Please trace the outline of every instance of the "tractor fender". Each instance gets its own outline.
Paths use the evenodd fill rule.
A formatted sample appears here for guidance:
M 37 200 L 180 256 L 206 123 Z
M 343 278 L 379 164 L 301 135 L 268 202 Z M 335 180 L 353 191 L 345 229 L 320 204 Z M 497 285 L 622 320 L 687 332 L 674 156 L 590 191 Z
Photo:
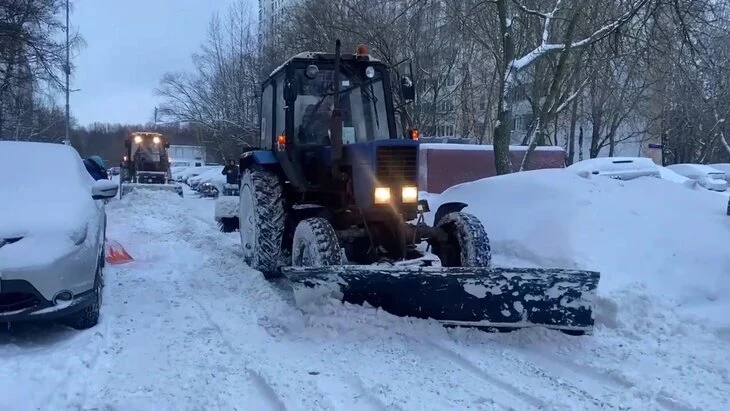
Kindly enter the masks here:
M 283 171 L 277 158 L 272 151 L 265 150 L 251 150 L 243 153 L 240 158 L 239 163 L 239 180 L 244 171 L 253 167 L 259 167 L 273 171 L 278 175 L 283 175 Z
M 448 202 L 439 206 L 434 216 L 433 225 L 437 226 L 441 219 L 445 216 L 451 213 L 455 212 L 459 212 L 469 205 L 462 202 Z

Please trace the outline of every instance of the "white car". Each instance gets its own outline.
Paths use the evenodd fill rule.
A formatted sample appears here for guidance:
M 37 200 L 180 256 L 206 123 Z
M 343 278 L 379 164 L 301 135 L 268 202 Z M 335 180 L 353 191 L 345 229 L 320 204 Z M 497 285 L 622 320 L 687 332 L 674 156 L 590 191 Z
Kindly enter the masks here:
M 710 164 L 709 166 L 725 173 L 725 179 L 730 185 L 730 163 L 717 163 L 715 164 Z
M 602 157 L 579 161 L 566 168 L 580 174 L 589 174 L 602 176 L 622 180 L 629 180 L 641 177 L 650 177 L 661 178 L 659 167 L 650 158 L 638 157 Z
M 673 164 L 665 167 L 689 179 L 697 181 L 700 186 L 710 190 L 722 192 L 726 191 L 728 187 L 728 183 L 726 180 L 726 174 L 722 171 L 710 166 L 702 164 Z
M 6 141 L 0 141 L 0 248 L 0 323 L 42 320 L 59 320 L 79 330 L 92 327 L 98 323 L 102 297 L 106 217 L 103 201 L 115 197 L 118 190 L 118 183 L 104 179 L 95 181 L 85 168 L 79 155 L 73 147 L 59 144 Z M 27 160 L 54 166 L 50 176 L 45 168 L 28 167 Z

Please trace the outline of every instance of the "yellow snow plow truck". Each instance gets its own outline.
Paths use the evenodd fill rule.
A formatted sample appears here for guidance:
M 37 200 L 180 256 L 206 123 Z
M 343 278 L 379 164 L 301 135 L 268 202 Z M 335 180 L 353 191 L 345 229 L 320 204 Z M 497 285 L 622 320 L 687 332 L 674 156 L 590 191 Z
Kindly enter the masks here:
M 120 199 L 131 192 L 139 189 L 154 190 L 164 190 L 174 192 L 183 197 L 182 186 L 171 181 L 170 165 L 167 150 L 169 143 L 163 134 L 152 132 L 132 132 L 125 142 L 125 153 L 120 166 Z

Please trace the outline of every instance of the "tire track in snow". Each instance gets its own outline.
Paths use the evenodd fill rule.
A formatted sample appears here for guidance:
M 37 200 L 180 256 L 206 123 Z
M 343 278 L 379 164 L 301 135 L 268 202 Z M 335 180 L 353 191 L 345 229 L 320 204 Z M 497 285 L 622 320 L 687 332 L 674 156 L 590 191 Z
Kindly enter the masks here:
M 676 399 L 662 388 L 652 396 L 640 397 L 631 392 L 637 385 L 621 375 L 611 375 L 609 370 L 602 370 L 592 366 L 580 364 L 571 359 L 537 347 L 535 351 L 511 349 L 536 364 L 540 364 L 544 368 L 559 370 L 567 379 L 577 385 L 581 385 L 589 379 L 594 383 L 593 387 L 600 387 L 607 391 L 631 396 L 638 400 L 644 400 L 644 407 L 657 406 L 668 410 L 689 411 L 699 410 L 699 409 Z
M 593 378 L 555 361 L 547 360 L 537 353 L 527 352 L 520 352 L 515 355 L 514 349 L 498 346 L 500 356 L 502 360 L 514 365 L 514 369 L 521 369 L 520 374 L 526 374 L 536 378 L 539 384 L 547 382 L 561 392 L 571 396 L 571 401 L 582 403 L 581 407 L 589 405 L 600 407 L 601 409 L 618 407 L 626 403 L 627 387 L 615 383 Z M 471 354 L 463 353 L 463 347 L 450 342 L 450 349 L 470 362 L 474 361 Z M 490 350 L 494 347 L 485 347 Z
M 433 358 L 433 353 L 440 357 L 488 383 L 491 386 L 503 392 L 509 401 L 496 398 L 491 398 L 496 404 L 503 408 L 513 410 L 540 409 L 547 409 L 549 404 L 545 401 L 510 383 L 494 375 L 487 372 L 472 362 L 456 352 L 431 341 L 421 340 L 416 340 L 408 338 L 417 344 L 417 349 L 424 358 Z M 518 406 L 512 404 L 523 404 Z
M 277 392 L 259 372 L 244 365 L 244 369 L 252 382 L 262 396 L 268 402 L 272 409 L 286 411 L 287 407 Z M 212 327 L 218 335 L 225 346 L 239 358 L 246 358 L 248 353 L 244 353 L 232 343 L 230 339 L 223 330 L 219 323 L 215 321 L 208 310 L 197 298 L 194 297 L 190 300 L 197 305 L 207 321 Z

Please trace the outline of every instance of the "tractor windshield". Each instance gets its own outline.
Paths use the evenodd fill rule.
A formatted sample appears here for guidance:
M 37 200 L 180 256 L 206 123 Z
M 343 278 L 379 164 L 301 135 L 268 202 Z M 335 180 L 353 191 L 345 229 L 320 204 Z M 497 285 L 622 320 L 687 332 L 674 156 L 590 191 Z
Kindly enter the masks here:
M 343 144 L 348 144 L 390 138 L 389 132 L 382 74 L 377 69 L 371 78 L 366 77 L 363 71 L 343 65 L 340 81 L 340 91 L 339 95 L 343 126 L 342 134 Z M 320 70 L 313 79 L 305 76 L 305 69 L 296 71 L 296 82 L 298 89 L 294 110 L 295 135 L 300 144 L 330 145 L 329 134 L 331 114 L 334 106 L 334 70 Z

